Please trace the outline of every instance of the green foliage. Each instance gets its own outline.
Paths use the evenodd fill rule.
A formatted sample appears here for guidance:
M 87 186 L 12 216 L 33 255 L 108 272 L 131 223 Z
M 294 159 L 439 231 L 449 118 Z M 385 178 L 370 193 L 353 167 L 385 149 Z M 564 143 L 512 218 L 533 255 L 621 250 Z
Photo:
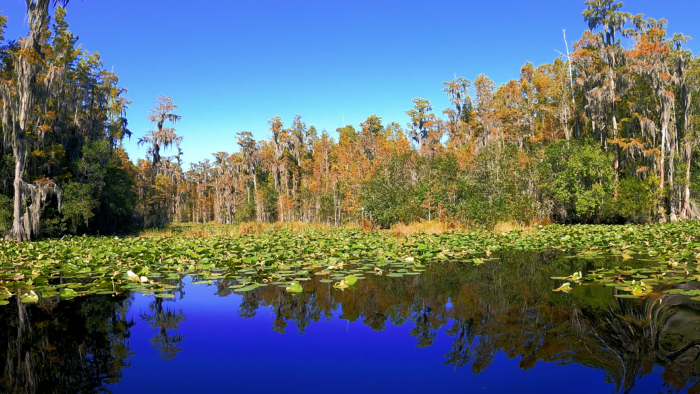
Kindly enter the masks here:
M 62 215 L 58 211 L 58 206 L 56 201 L 52 201 L 47 205 L 42 208 L 42 215 L 40 225 L 40 233 L 42 238 L 60 237 L 65 234 L 67 227 L 66 223 Z
M 110 153 L 110 148 L 106 140 L 89 141 L 83 146 L 81 157 L 73 161 L 74 180 L 63 185 L 64 193 L 63 216 L 69 230 L 75 234 L 80 227 L 85 231 L 89 229 L 91 220 L 95 217 L 105 185 L 105 179 Z
M 422 216 L 420 206 L 422 200 L 418 195 L 418 190 L 413 173 L 414 163 L 422 160 L 417 154 L 411 152 L 398 156 L 391 156 L 382 162 L 369 180 L 362 187 L 363 192 L 362 201 L 366 212 L 372 212 L 374 222 L 383 227 L 388 227 L 399 222 L 408 223 L 417 220 Z
M 63 185 L 64 192 L 62 213 L 65 226 L 74 234 L 84 232 L 113 232 L 119 229 L 127 229 L 131 224 L 135 203 L 137 197 L 133 181 L 134 171 L 129 171 L 129 166 L 134 167 L 120 148 L 112 152 L 107 140 L 90 141 L 83 147 L 81 157 L 73 161 L 74 178 Z
M 334 220 L 334 204 L 333 193 L 323 193 L 320 198 L 320 208 L 319 213 L 321 222 L 325 222 L 330 223 Z
M 0 194 L 0 235 L 4 234 L 9 231 L 12 225 L 13 206 L 13 202 L 11 198 L 5 195 Z
M 502 221 L 515 221 L 527 223 L 535 216 L 534 208 L 534 186 L 528 181 L 534 177 L 533 159 L 513 146 L 508 146 L 501 150 L 494 145 L 483 150 L 476 158 L 477 165 L 471 177 L 470 184 L 463 203 L 462 216 L 466 221 L 484 225 L 488 227 Z
M 477 158 L 477 165 L 473 172 L 459 172 L 457 158 L 451 154 L 445 154 L 432 158 L 422 157 L 414 152 L 389 157 L 382 162 L 369 180 L 363 184 L 362 202 L 367 212 L 372 212 L 375 222 L 384 228 L 400 222 L 407 223 L 432 219 L 453 220 L 490 227 L 500 221 L 514 221 L 527 222 L 534 216 L 532 193 L 522 193 L 521 190 L 528 190 L 527 179 L 533 171 L 530 158 L 524 157 L 523 162 L 515 147 L 509 147 L 502 151 L 494 148 L 484 149 Z
M 96 189 L 94 185 L 88 183 L 70 182 L 64 186 L 64 201 L 62 209 L 63 217 L 72 233 L 76 233 L 81 226 L 86 229 L 89 227 L 90 221 L 95 215 L 95 211 L 100 202 L 95 197 L 96 193 Z
M 251 202 L 242 205 L 238 207 L 237 211 L 235 213 L 234 218 L 237 223 L 255 221 L 255 202 Z
M 263 202 L 264 220 L 269 221 L 275 221 L 278 217 L 278 212 L 277 195 L 274 188 L 273 184 L 273 180 L 271 176 L 267 176 L 265 180 L 266 181 L 259 186 L 262 186 Z
M 104 187 L 100 196 L 99 221 L 100 227 L 100 231 L 104 233 L 109 233 L 117 231 L 127 231 L 132 228 L 135 208 L 138 196 L 135 186 L 135 182 L 136 170 L 134 165 L 130 162 L 124 150 L 118 149 L 111 156 L 105 173 L 104 182 Z
M 615 175 L 612 165 L 612 154 L 604 151 L 598 147 L 588 143 L 575 141 L 560 141 L 550 145 L 546 148 L 544 157 L 538 168 L 538 178 L 545 200 L 550 200 L 554 208 L 554 215 L 566 221 L 589 223 L 606 221 L 603 215 L 605 204 L 611 204 L 615 186 L 614 179 Z
M 617 189 L 618 194 L 615 203 L 615 210 L 625 221 L 633 223 L 647 223 L 656 219 L 658 213 L 657 210 L 660 205 L 660 193 L 658 189 L 658 180 L 654 177 L 648 177 L 645 179 L 640 179 L 628 176 L 621 179 Z

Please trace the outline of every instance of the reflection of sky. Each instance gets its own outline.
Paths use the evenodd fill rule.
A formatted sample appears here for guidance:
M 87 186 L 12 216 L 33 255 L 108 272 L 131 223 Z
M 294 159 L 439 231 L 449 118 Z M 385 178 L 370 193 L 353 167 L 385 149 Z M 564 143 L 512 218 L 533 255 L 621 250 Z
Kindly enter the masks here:
M 146 311 L 153 298 L 136 294 L 130 314 L 137 323 L 132 329 L 130 344 L 135 353 L 131 367 L 124 369 L 121 381 L 110 389 L 115 393 L 181 393 L 238 392 L 243 390 L 293 392 L 411 392 L 434 393 L 438 392 L 569 393 L 612 393 L 614 386 L 606 383 L 603 371 L 576 365 L 557 366 L 553 363 L 539 363 L 527 372 L 519 369 L 517 359 L 509 360 L 501 351 L 482 373 L 473 376 L 469 366 L 455 369 L 453 365 L 443 365 L 454 338 L 445 334 L 446 327 L 441 329 L 433 345 L 422 349 L 416 348 L 416 339 L 409 335 L 413 323 L 409 322 L 397 327 L 388 322 L 385 331 L 375 332 L 359 321 L 352 323 L 339 319 L 340 311 L 335 311 L 331 322 L 324 319 L 310 325 L 304 335 L 299 335 L 291 321 L 283 335 L 271 330 L 274 317 L 270 307 L 261 307 L 254 318 L 238 318 L 238 310 L 242 297 L 236 294 L 226 297 L 215 296 L 215 287 L 191 284 L 186 278 L 185 299 L 164 303 L 164 307 L 182 309 L 187 319 L 178 330 L 186 339 L 178 345 L 183 349 L 172 361 L 164 362 L 148 341 L 155 331 L 139 319 L 139 311 Z M 659 392 L 662 382 L 659 372 L 645 376 L 635 387 L 634 393 Z

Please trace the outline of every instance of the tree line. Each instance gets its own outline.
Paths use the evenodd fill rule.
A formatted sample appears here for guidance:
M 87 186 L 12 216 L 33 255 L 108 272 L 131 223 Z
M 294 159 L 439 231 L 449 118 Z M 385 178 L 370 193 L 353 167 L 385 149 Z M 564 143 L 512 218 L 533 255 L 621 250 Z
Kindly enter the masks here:
M 0 211 L 11 239 L 26 239 L 65 232 L 113 231 L 120 228 L 161 226 L 171 222 L 301 221 L 339 225 L 364 221 L 383 228 L 399 223 L 439 220 L 489 227 L 499 222 L 638 223 L 697 218 L 700 214 L 695 202 L 699 189 L 697 160 L 700 126 L 700 61 L 686 46 L 690 37 L 666 32 L 667 22 L 625 12 L 620 1 L 588 0 L 582 15 L 589 29 L 550 64 L 523 64 L 517 78 L 498 86 L 483 73 L 472 80 L 458 76 L 441 87 L 452 105 L 438 113 L 427 99 L 414 98 L 406 126 L 371 115 L 361 124 L 341 127 L 331 132 L 307 124 L 300 114 L 289 121 L 276 116 L 267 121 L 270 138 L 257 141 L 250 131 L 240 131 L 231 143 L 234 153 L 215 152 L 213 158 L 190 164 L 187 170 L 182 163 L 181 136 L 176 135 L 177 105 L 162 95 L 149 115 L 154 128 L 137 141 L 148 149 L 146 157 L 133 164 L 121 147 L 121 139 L 131 135 L 125 115 L 129 102 L 115 75 L 104 70 L 98 55 L 80 50 L 65 21 L 65 9 L 58 7 L 51 21 L 48 1 L 28 1 L 29 36 L 16 41 L 5 41 L 2 53 L 3 153 Z
M 238 153 L 215 152 L 214 159 L 192 164 L 176 191 L 186 202 L 176 214 L 178 220 L 227 223 L 245 220 L 272 221 L 302 221 L 340 224 L 370 216 L 381 227 L 424 220 L 451 220 L 489 226 L 499 221 L 600 223 L 649 222 L 697 218 L 699 212 L 692 198 L 698 194 L 697 172 L 700 62 L 685 46 L 689 36 L 666 33 L 667 22 L 623 12 L 622 3 L 611 0 L 588 0 L 582 16 L 589 28 L 565 53 L 550 63 L 537 66 L 527 62 L 520 70 L 518 77 L 498 86 L 483 73 L 472 80 L 460 77 L 443 83 L 443 90 L 452 105 L 437 115 L 428 99 L 416 98 L 407 113 L 411 121 L 405 126 L 371 115 L 358 126 L 338 127 L 336 136 L 307 125 L 299 114 L 287 126 L 279 116 L 268 120 L 270 139 L 255 142 L 250 132 L 237 133 Z

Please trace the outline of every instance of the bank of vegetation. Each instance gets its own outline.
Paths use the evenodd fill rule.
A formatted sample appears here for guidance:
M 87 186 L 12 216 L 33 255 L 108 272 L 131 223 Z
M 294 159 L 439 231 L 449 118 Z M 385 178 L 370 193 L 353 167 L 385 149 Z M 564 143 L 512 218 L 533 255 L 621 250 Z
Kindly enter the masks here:
M 695 201 L 700 191 L 697 157 L 700 132 L 700 61 L 686 46 L 689 36 L 667 33 L 665 20 L 629 14 L 614 0 L 586 0 L 583 18 L 590 28 L 550 64 L 522 66 L 516 78 L 498 86 L 483 73 L 472 80 L 458 77 L 442 84 L 451 106 L 439 112 L 426 99 L 416 98 L 406 112 L 410 120 L 405 126 L 371 115 L 357 126 L 349 125 L 331 131 L 318 129 L 298 115 L 290 121 L 275 117 L 267 121 L 270 139 L 256 140 L 250 131 L 239 131 L 229 143 L 231 153 L 222 151 L 185 169 L 182 160 L 182 137 L 176 133 L 177 105 L 162 95 L 149 115 L 154 127 L 139 138 L 148 156 L 132 164 L 120 142 L 131 133 L 126 116 L 129 101 L 115 74 L 104 70 L 98 54 L 82 51 L 68 27 L 65 8 L 52 9 L 49 1 L 33 0 L 28 12 L 29 35 L 17 41 L 3 39 L 0 54 L 0 98 L 2 102 L 2 156 L 0 160 L 0 226 L 8 238 L 21 240 L 72 233 L 106 233 L 161 226 L 174 222 L 304 222 L 336 226 L 352 224 L 387 228 L 402 223 L 433 221 L 488 228 L 504 222 L 520 225 L 551 223 L 645 223 L 683 220 L 700 217 Z

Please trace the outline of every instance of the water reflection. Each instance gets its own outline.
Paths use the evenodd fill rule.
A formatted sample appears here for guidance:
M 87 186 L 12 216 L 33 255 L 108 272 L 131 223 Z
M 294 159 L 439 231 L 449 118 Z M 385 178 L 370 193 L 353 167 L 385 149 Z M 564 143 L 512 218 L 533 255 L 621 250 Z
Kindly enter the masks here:
M 343 292 L 333 289 L 331 284 L 304 283 L 305 291 L 299 295 L 288 294 L 282 288 L 271 286 L 244 294 L 238 315 L 252 318 L 260 307 L 271 307 L 275 315 L 271 330 L 283 333 L 291 321 L 301 334 L 314 322 L 331 318 L 334 310 L 342 311 L 341 319 L 361 322 L 376 331 L 384 331 L 388 322 L 395 325 L 410 324 L 417 348 L 432 346 L 441 328 L 446 327 L 445 333 L 453 339 L 443 363 L 459 367 L 468 367 L 475 375 L 487 368 L 501 350 L 510 358 L 519 358 L 519 367 L 525 370 L 533 367 L 540 361 L 568 364 L 575 363 L 604 370 L 619 392 L 630 392 L 638 381 L 656 366 L 664 369 L 662 375 L 667 389 L 672 392 L 687 389 L 691 392 L 700 391 L 698 376 L 700 372 L 700 303 L 679 295 L 659 295 L 643 300 L 624 300 L 613 297 L 613 288 L 601 286 L 578 287 L 570 294 L 554 293 L 550 276 L 598 267 L 604 262 L 579 261 L 559 259 L 552 262 L 552 255 L 503 255 L 501 260 L 478 268 L 461 263 L 433 265 L 424 275 L 399 278 L 369 277 L 360 283 L 356 290 Z M 217 288 L 226 288 L 221 282 Z
M 176 312 L 168 307 L 163 308 L 164 298 L 155 298 L 155 300 L 149 304 L 149 309 L 151 313 L 141 313 L 141 320 L 147 322 L 150 328 L 157 330 L 153 337 L 150 340 L 152 347 L 158 351 L 163 361 L 168 361 L 174 359 L 178 352 L 182 350 L 177 343 L 184 341 L 185 337 L 178 333 L 169 334 L 169 331 L 173 331 L 178 329 L 181 322 L 186 321 L 186 318 L 181 309 Z
M 15 300 L 0 309 L 0 332 L 4 333 L 4 338 L 0 342 L 0 366 L 2 370 L 0 390 L 10 393 L 85 393 L 102 392 L 105 384 L 118 382 L 134 354 L 129 347 L 130 330 L 134 322 L 126 318 L 131 302 L 128 297 L 84 297 L 69 301 L 58 302 L 55 298 L 44 300 L 39 305 L 28 305 Z
M 700 392 L 700 304 L 685 296 L 660 294 L 643 300 L 615 299 L 612 287 L 577 286 L 570 294 L 554 293 L 551 277 L 604 266 L 604 261 L 565 259 L 546 254 L 511 254 L 478 267 L 463 263 L 437 264 L 421 275 L 398 278 L 371 275 L 359 282 L 354 290 L 336 291 L 331 284 L 319 282 L 320 276 L 303 283 L 304 293 L 294 295 L 277 286 L 262 287 L 242 295 L 234 295 L 228 287 L 234 283 L 228 280 L 215 281 L 210 287 L 217 296 L 242 297 L 237 315 L 251 319 L 262 319 L 261 311 L 272 312 L 271 329 L 280 334 L 294 330 L 302 334 L 315 322 L 337 318 L 365 325 L 375 331 L 387 330 L 388 325 L 408 325 L 416 347 L 435 347 L 440 336 L 450 338 L 442 362 L 455 368 L 467 368 L 477 375 L 488 368 L 500 352 L 517 361 L 520 368 L 526 371 L 541 362 L 582 365 L 604 371 L 618 392 L 632 392 L 643 376 L 660 373 L 666 391 Z M 62 302 L 47 300 L 36 306 L 14 302 L 0 309 L 0 332 L 6 332 L 6 341 L 0 341 L 0 362 L 3 372 L 0 387 L 7 392 L 103 392 L 107 384 L 118 382 L 135 353 L 128 346 L 134 322 L 126 317 L 133 299 L 123 294 L 119 297 L 93 296 Z M 163 360 L 188 360 L 180 352 L 186 338 L 177 331 L 186 319 L 184 312 L 168 299 L 154 297 L 146 310 L 136 315 L 149 327 L 150 343 Z M 180 289 L 176 294 L 179 300 L 188 301 Z M 692 282 L 684 288 L 700 287 L 700 283 Z M 204 328 L 197 335 L 208 335 Z M 171 282 L 182 289 L 184 284 Z M 259 348 L 266 349 L 262 339 Z

